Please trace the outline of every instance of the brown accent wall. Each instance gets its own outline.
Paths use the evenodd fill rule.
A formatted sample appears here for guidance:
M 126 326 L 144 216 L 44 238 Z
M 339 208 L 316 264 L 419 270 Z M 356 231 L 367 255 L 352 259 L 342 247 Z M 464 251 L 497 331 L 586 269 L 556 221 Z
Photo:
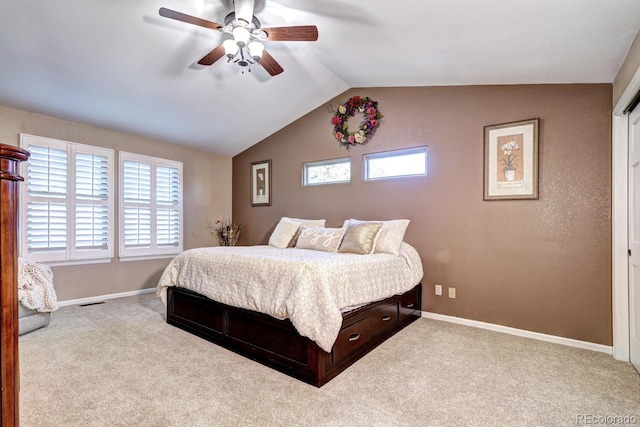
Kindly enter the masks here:
M 233 158 L 233 218 L 245 224 L 241 244 L 264 244 L 281 216 L 327 219 L 327 226 L 340 226 L 345 218 L 372 219 L 411 218 L 405 240 L 419 251 L 425 271 L 423 309 L 428 311 L 607 345 L 612 345 L 611 278 L 611 135 L 612 84 L 591 84 L 587 85 L 536 85 L 351 89 Z M 483 126 L 540 117 L 540 199 L 530 201 L 483 201 Z M 380 127 L 371 141 L 348 152 L 333 140 L 330 109 L 354 95 L 368 96 L 377 101 L 384 117 Z M 362 154 L 427 144 L 428 148 L 428 177 L 364 183 L 362 177 Z M 301 184 L 302 162 L 351 156 L 352 183 L 304 188 Z M 250 162 L 272 159 L 272 207 L 250 207 Z M 435 283 L 458 289 L 456 299 L 433 295 Z
M 25 133 L 114 149 L 116 164 L 118 151 L 125 151 L 175 160 L 183 161 L 184 189 L 184 249 L 214 245 L 207 228 L 207 220 L 214 221 L 231 215 L 231 176 L 232 162 L 231 158 L 99 128 L 0 106 L 0 142 L 11 145 L 19 145 L 19 133 Z M 118 258 L 118 216 L 114 220 L 116 234 L 114 242 L 115 248 L 115 257 L 111 263 L 53 267 L 55 289 L 59 300 L 63 301 L 138 290 L 155 287 L 169 259 L 120 262 Z M 118 202 L 116 197 L 115 209 L 117 213 Z

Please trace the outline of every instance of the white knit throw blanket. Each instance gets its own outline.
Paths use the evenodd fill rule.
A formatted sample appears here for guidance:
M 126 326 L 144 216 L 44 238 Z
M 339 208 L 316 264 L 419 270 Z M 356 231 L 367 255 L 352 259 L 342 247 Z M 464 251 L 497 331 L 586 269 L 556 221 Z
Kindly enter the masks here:
M 18 299 L 26 309 L 36 310 L 39 312 L 52 312 L 58 309 L 57 298 L 53 285 L 53 274 L 49 266 L 29 261 L 23 258 L 19 258 L 18 279 Z

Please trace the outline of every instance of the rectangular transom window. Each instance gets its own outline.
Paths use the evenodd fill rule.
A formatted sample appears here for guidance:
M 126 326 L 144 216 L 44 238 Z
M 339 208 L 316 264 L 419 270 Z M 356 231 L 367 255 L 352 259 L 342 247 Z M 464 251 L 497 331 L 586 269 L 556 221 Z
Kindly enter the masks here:
M 119 152 L 120 172 L 120 210 L 119 255 L 121 259 L 135 259 L 170 256 L 182 252 L 183 244 L 183 203 L 182 162 L 174 161 L 124 152 Z
M 349 183 L 351 178 L 350 157 L 319 161 L 303 163 L 303 185 L 308 186 L 341 183 Z
M 58 263 L 97 262 L 111 259 L 113 255 L 113 237 L 114 181 L 113 150 L 30 135 L 21 134 L 21 146 L 32 154 L 25 166 L 26 184 L 22 186 L 23 202 L 21 206 L 21 256 L 37 262 Z
M 409 177 L 427 176 L 427 146 L 368 154 L 363 155 L 363 163 L 364 177 L 365 181 Z

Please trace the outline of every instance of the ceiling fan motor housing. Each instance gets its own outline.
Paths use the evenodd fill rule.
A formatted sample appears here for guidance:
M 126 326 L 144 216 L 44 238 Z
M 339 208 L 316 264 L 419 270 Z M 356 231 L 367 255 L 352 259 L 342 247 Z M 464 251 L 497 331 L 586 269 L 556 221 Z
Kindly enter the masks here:
M 232 24 L 236 20 L 235 16 L 235 12 L 231 12 L 224 18 L 224 22 L 225 26 L 228 26 Z M 253 15 L 251 25 L 252 23 L 255 28 L 259 29 L 261 28 L 261 24 L 259 20 L 258 20 L 256 16 L 254 16 Z M 237 21 L 243 23 L 248 27 L 249 27 L 249 23 L 242 19 L 238 19 Z

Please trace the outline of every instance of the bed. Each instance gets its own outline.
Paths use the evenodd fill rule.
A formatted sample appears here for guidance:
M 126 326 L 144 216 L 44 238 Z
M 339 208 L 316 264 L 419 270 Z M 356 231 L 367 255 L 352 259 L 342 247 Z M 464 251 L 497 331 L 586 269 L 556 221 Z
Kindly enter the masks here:
M 384 253 L 339 253 L 335 250 L 314 250 L 300 245 L 280 247 L 269 245 L 242 247 L 214 247 L 188 250 L 176 257 L 166 268 L 159 282 L 157 292 L 167 306 L 167 322 L 319 388 L 381 343 L 420 317 L 422 291 L 420 282 L 423 273 L 420 259 L 415 249 L 402 241 L 396 254 Z

